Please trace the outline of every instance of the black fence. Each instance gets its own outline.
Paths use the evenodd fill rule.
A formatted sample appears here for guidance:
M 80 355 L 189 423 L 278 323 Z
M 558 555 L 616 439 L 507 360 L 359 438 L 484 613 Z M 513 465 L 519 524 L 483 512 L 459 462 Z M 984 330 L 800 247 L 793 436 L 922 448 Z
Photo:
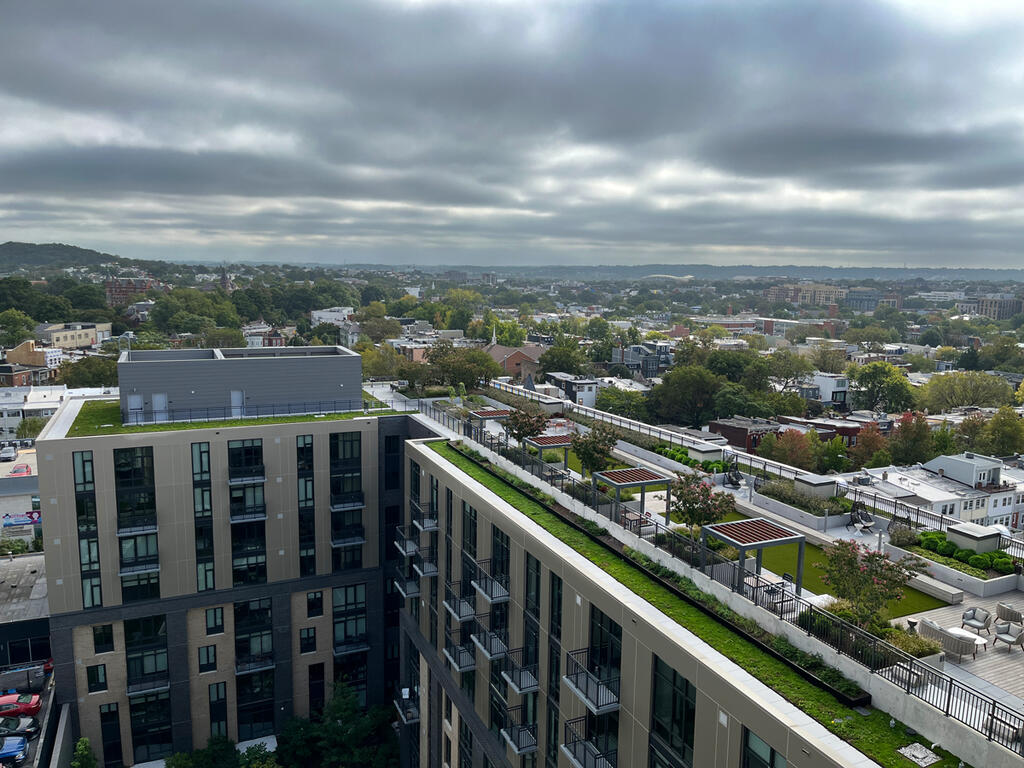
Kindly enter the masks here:
M 505 458 L 556 489 L 563 492 L 661 550 L 689 564 L 693 568 L 810 635 L 943 713 L 1017 754 L 1024 754 L 1024 714 L 940 671 L 883 640 L 813 604 L 786 582 L 781 583 L 750 571 L 736 561 L 723 558 L 717 551 L 670 528 L 651 514 L 639 515 L 637 502 L 618 501 L 591 485 L 581 482 L 557 466 L 549 465 L 517 446 L 509 445 L 506 436 L 488 433 L 480 425 L 459 419 L 421 400 L 418 410 L 460 435 Z M 898 503 L 887 508 L 869 494 L 859 494 L 852 497 L 896 519 L 906 518 L 910 524 L 932 525 L 910 514 L 916 507 L 901 509 Z

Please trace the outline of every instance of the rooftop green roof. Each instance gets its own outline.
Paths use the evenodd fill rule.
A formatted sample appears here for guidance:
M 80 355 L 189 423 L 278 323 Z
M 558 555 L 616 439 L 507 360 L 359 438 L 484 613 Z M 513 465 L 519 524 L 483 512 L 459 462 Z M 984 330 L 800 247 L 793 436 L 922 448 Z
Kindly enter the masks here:
M 391 415 L 399 412 L 388 409 L 376 409 L 368 412 L 360 411 L 329 413 L 322 415 L 300 414 L 284 416 L 241 418 L 211 421 L 181 422 L 167 422 L 139 425 L 125 425 L 121 423 L 120 404 L 118 400 L 92 400 L 83 402 L 77 417 L 65 436 L 69 438 L 100 436 L 123 434 L 253 426 L 314 421 L 328 421 L 345 420 L 370 416 Z

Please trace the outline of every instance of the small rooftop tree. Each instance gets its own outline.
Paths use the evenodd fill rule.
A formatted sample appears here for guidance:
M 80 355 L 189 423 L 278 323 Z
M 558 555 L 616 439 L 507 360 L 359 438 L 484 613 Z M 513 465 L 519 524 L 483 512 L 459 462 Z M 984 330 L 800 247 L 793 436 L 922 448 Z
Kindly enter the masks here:
M 505 431 L 518 441 L 524 454 L 526 449 L 525 440 L 543 433 L 547 426 L 547 414 L 534 404 L 528 403 L 517 409 L 511 410 L 505 422 Z
M 823 580 L 832 590 L 835 597 L 850 601 L 856 623 L 862 627 L 867 627 L 879 620 L 889 601 L 900 599 L 907 584 L 914 575 L 925 570 L 925 562 L 913 557 L 906 557 L 898 561 L 892 561 L 886 553 L 875 551 L 854 541 L 839 539 L 824 549 L 826 562 L 815 564 L 824 570 Z
M 685 474 L 679 473 L 671 488 L 671 502 L 668 508 L 668 516 L 672 521 L 687 525 L 692 547 L 696 539 L 696 528 L 717 522 L 736 510 L 735 496 L 725 492 L 717 492 L 705 482 L 703 476 L 697 473 Z
M 618 439 L 618 433 L 606 425 L 596 424 L 588 433 L 576 433 L 572 438 L 572 449 L 580 462 L 583 475 L 600 471 L 606 467 L 611 456 L 611 451 Z

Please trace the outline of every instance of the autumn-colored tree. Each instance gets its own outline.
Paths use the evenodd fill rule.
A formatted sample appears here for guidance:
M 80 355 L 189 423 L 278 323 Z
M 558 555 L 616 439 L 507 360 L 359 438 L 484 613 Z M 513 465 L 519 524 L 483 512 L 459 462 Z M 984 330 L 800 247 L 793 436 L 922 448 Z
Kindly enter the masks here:
M 865 467 L 873 455 L 877 452 L 887 449 L 887 441 L 875 423 L 870 423 L 862 429 L 857 436 L 856 444 L 850 448 L 849 455 L 855 468 Z

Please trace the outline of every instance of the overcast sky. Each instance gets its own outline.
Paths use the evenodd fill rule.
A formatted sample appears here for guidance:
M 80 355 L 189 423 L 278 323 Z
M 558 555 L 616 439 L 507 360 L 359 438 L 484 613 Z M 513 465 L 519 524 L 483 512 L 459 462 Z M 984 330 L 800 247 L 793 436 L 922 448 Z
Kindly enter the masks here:
M 0 241 L 66 242 L 137 257 L 506 264 L 663 262 L 784 263 L 1020 267 L 1024 261 L 1024 13 L 1019 3 L 718 0 L 703 2 L 414 2 L 207 0 L 92 2 L 7 2 L 0 13 Z

